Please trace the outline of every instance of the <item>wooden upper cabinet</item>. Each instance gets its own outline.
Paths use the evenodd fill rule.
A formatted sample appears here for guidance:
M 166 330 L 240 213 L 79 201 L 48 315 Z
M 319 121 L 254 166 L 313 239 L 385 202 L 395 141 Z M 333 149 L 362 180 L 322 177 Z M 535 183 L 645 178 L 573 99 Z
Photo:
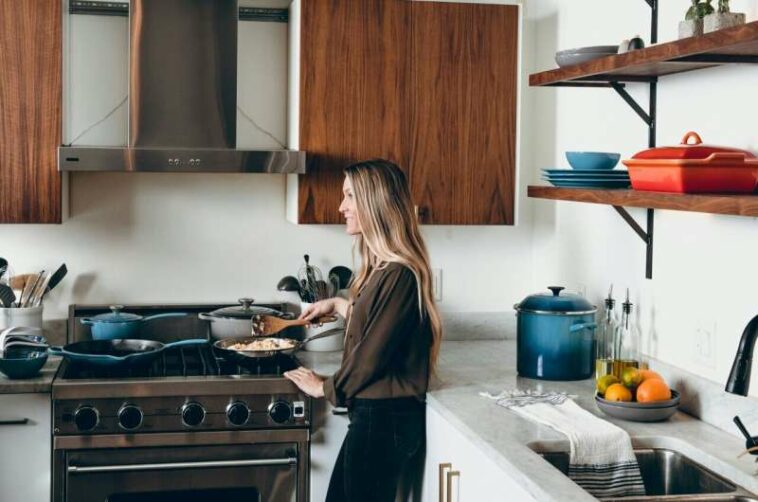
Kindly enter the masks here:
M 0 0 L 0 223 L 60 223 L 62 218 L 61 177 L 57 169 L 57 148 L 60 144 L 61 128 L 61 22 L 62 9 L 60 0 Z
M 518 37 L 518 6 L 412 2 L 411 72 L 412 134 L 410 141 L 410 157 L 411 189 L 422 223 L 466 225 L 502 224 L 513 225 L 514 219 Z
M 302 0 L 301 69 L 300 147 L 308 155 L 308 174 L 299 177 L 298 223 L 342 223 L 343 219 L 338 212 L 343 178 L 342 171 L 349 163 L 379 157 L 393 161 L 404 167 L 408 165 L 407 140 L 409 136 L 410 117 L 407 108 L 407 88 L 409 63 L 410 3 L 404 0 Z
M 422 224 L 514 224 L 514 208 L 518 39 L 518 6 L 459 4 L 397 0 L 302 0 L 300 146 L 308 154 L 308 173 L 299 177 L 298 222 L 303 223 L 342 223 L 337 209 L 341 199 L 342 169 L 351 162 L 377 157 L 390 159 L 406 170 Z

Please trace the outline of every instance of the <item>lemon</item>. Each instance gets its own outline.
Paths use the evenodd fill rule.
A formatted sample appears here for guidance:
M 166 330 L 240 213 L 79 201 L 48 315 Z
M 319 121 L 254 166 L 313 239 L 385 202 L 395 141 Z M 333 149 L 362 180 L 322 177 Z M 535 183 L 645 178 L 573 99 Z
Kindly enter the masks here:
M 619 382 L 619 379 L 615 375 L 611 374 L 607 374 L 597 379 L 597 390 L 600 395 L 605 395 L 607 388 L 611 385 Z
M 621 381 L 627 388 L 634 389 L 641 383 L 643 374 L 636 368 L 632 367 L 628 367 L 623 370 L 621 377 Z

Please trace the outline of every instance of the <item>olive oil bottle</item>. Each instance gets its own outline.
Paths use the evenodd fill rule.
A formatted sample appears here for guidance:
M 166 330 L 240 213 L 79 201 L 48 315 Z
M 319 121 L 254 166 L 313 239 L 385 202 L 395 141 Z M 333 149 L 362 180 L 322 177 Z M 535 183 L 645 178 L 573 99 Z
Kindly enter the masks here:
M 608 374 L 614 374 L 614 366 L 613 368 L 614 354 L 613 350 L 615 335 L 619 322 L 615 309 L 615 301 L 612 296 L 613 285 L 611 284 L 607 297 L 604 302 L 605 308 L 603 318 L 597 331 L 596 352 L 596 380 Z
M 640 353 L 639 349 L 640 345 L 639 333 L 632 327 L 631 314 L 633 305 L 629 299 L 629 291 L 627 287 L 625 302 L 622 305 L 622 309 L 621 320 L 615 331 L 614 342 L 614 351 L 612 368 L 613 374 L 621 380 L 624 370 L 629 367 L 640 368 Z

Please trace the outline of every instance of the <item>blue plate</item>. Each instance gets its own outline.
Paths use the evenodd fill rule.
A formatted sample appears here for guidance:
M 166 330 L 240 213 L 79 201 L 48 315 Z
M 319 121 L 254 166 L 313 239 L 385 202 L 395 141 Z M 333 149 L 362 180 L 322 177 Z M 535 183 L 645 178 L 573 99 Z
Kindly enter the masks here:
M 631 179 L 625 176 L 617 177 L 590 176 L 587 175 L 579 177 L 568 176 L 558 175 L 543 175 L 543 179 L 553 179 L 571 181 L 622 181 Z
M 597 181 L 581 180 L 570 180 L 548 179 L 548 181 L 555 186 L 562 187 L 585 188 L 627 188 L 631 186 L 629 180 L 601 180 Z
M 557 169 L 541 169 L 545 174 L 578 177 L 588 176 L 597 177 L 628 177 L 629 175 L 628 171 L 624 170 L 579 170 Z

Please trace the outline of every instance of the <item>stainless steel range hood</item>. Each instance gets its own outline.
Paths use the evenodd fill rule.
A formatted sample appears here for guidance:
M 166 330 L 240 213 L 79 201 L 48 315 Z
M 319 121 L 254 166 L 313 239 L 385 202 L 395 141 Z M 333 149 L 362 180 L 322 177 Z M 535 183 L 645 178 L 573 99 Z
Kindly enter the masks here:
M 235 172 L 305 173 L 305 152 L 288 150 L 236 150 L 237 82 L 237 32 L 239 7 L 237 0 L 131 0 L 129 6 L 129 104 L 128 147 L 59 146 L 59 171 Z

